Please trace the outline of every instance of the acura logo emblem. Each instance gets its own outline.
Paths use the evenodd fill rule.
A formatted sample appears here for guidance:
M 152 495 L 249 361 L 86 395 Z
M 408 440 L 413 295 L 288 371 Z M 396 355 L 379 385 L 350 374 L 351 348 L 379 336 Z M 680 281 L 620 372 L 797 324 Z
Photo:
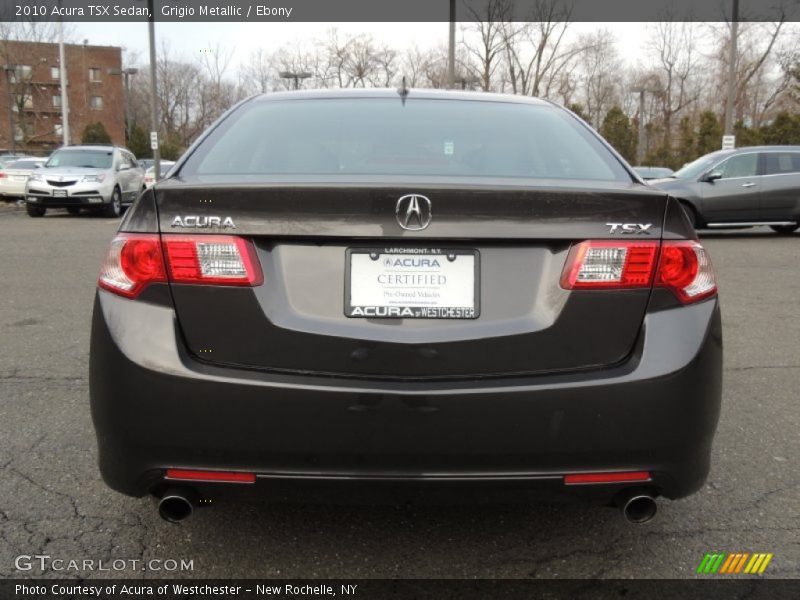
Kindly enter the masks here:
M 430 223 L 432 215 L 430 199 L 424 196 L 416 194 L 410 194 L 401 197 L 397 202 L 396 209 L 396 218 L 399 225 L 405 230 L 414 231 L 424 230 Z

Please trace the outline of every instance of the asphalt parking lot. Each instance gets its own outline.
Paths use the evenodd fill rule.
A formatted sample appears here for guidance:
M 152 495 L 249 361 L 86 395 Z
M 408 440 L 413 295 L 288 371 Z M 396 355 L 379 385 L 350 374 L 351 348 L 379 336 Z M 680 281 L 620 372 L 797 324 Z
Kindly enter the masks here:
M 119 221 L 57 213 L 33 220 L 20 211 L 0 210 L 0 340 L 0 577 L 38 576 L 41 570 L 15 571 L 15 556 L 40 554 L 65 559 L 191 559 L 192 572 L 45 572 L 47 576 L 323 577 L 368 578 L 692 577 L 705 552 L 769 552 L 775 555 L 766 576 L 800 578 L 800 262 L 800 233 L 781 237 L 764 228 L 702 236 L 717 270 L 723 309 L 725 356 L 724 398 L 711 475 L 702 492 L 678 502 L 660 501 L 657 519 L 640 527 L 627 524 L 616 510 L 583 504 L 416 506 L 367 506 L 222 504 L 203 510 L 178 527 L 160 520 L 152 500 L 126 498 L 105 488 L 97 472 L 95 440 L 89 413 L 87 372 L 90 320 L 95 281 L 107 244 Z

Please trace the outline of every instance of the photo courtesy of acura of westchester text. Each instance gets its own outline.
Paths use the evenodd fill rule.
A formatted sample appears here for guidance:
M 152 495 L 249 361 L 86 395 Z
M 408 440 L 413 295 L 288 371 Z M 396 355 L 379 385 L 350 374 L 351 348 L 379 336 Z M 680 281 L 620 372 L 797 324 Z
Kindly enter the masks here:
M 0 597 L 90 596 L 160 598 L 170 595 L 419 597 L 419 591 L 482 598 L 542 591 L 586 598 L 586 579 L 616 595 L 658 587 L 680 589 L 682 598 L 720 589 L 733 598 L 747 588 L 769 599 L 800 595 L 800 343 L 800 1 L 710 1 L 471 0 L 226 2 L 44 0 L 25 4 L 4 0 L 0 15 L 0 514 Z

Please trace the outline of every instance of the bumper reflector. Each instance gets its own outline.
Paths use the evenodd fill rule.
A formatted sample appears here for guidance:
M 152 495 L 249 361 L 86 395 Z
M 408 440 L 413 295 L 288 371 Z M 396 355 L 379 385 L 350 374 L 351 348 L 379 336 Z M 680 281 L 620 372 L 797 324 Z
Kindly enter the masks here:
M 577 484 L 598 484 L 607 483 L 630 482 L 649 481 L 651 478 L 649 471 L 636 471 L 634 472 L 591 473 L 576 474 L 564 475 L 564 482 L 566 485 Z
M 256 476 L 252 473 L 198 470 L 178 469 L 166 469 L 166 478 L 173 480 L 186 480 L 212 482 L 243 483 L 255 484 Z

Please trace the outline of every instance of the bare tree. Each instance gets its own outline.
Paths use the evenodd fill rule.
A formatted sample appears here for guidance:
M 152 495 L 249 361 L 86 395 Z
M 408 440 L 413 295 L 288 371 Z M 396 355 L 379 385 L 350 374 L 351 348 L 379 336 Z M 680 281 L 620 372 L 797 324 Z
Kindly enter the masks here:
M 272 63 L 271 56 L 265 52 L 261 47 L 250 54 L 247 62 L 242 68 L 240 72 L 240 85 L 249 93 L 265 93 L 270 91 L 274 88 L 276 74 Z
M 506 46 L 506 29 L 511 26 L 505 23 L 510 19 L 513 8 L 513 0 L 489 0 L 480 4 L 481 10 L 469 4 L 466 11 L 474 23 L 463 31 L 462 45 L 467 51 L 468 56 L 475 61 L 477 74 L 481 81 L 481 86 L 484 91 L 492 90 L 496 72 L 502 63 Z M 468 37 L 471 32 L 475 37 Z
M 654 59 L 652 66 L 652 78 L 657 82 L 658 92 L 656 96 L 659 100 L 661 111 L 661 126 L 663 130 L 662 151 L 664 160 L 670 161 L 672 150 L 672 134 L 676 116 L 686 109 L 700 97 L 700 90 L 697 79 L 700 57 L 695 48 L 697 27 L 696 23 L 663 21 L 652 25 L 652 37 L 649 44 L 649 48 Z
M 774 105 L 788 84 L 780 70 L 778 47 L 782 34 L 786 29 L 785 17 L 778 22 L 764 23 L 740 23 L 737 47 L 734 110 L 734 120 L 743 120 L 757 126 L 761 123 Z M 713 29 L 716 40 L 716 50 L 712 57 L 715 72 L 719 73 L 714 90 L 714 98 L 709 98 L 708 102 L 723 98 L 727 79 L 729 59 L 730 29 L 727 24 Z
M 534 0 L 529 13 L 528 22 L 507 24 L 504 28 L 504 40 L 507 65 L 512 91 L 518 94 L 548 97 L 559 92 L 563 93 L 576 59 L 586 49 L 579 44 L 568 44 L 566 38 L 570 23 L 571 13 L 571 6 L 561 0 Z
M 50 118 L 52 89 L 36 84 L 36 73 L 41 67 L 41 57 L 35 46 L 17 44 L 14 42 L 54 43 L 59 39 L 58 23 L 48 22 L 21 21 L 19 22 L 0 22 L 0 65 L 14 67 L 1 74 L 8 93 L 8 106 L 5 101 L 1 104 L 10 108 L 12 113 L 13 131 L 9 131 L 8 146 L 14 145 L 12 141 L 24 147 L 30 143 L 49 138 L 53 135 L 53 126 Z M 64 23 L 64 40 L 67 44 L 73 41 L 76 31 L 74 24 Z
M 614 105 L 618 105 L 621 94 L 619 89 L 620 79 L 619 74 L 624 70 L 616 50 L 613 37 L 610 31 L 606 29 L 602 29 L 580 37 L 579 45 L 585 49 L 580 62 L 580 78 L 586 112 L 592 124 L 599 128 L 607 111 Z
M 423 84 L 427 54 L 421 51 L 418 46 L 414 46 L 407 48 L 402 57 L 400 65 L 400 75 L 406 78 L 406 84 L 410 87 L 418 87 Z

